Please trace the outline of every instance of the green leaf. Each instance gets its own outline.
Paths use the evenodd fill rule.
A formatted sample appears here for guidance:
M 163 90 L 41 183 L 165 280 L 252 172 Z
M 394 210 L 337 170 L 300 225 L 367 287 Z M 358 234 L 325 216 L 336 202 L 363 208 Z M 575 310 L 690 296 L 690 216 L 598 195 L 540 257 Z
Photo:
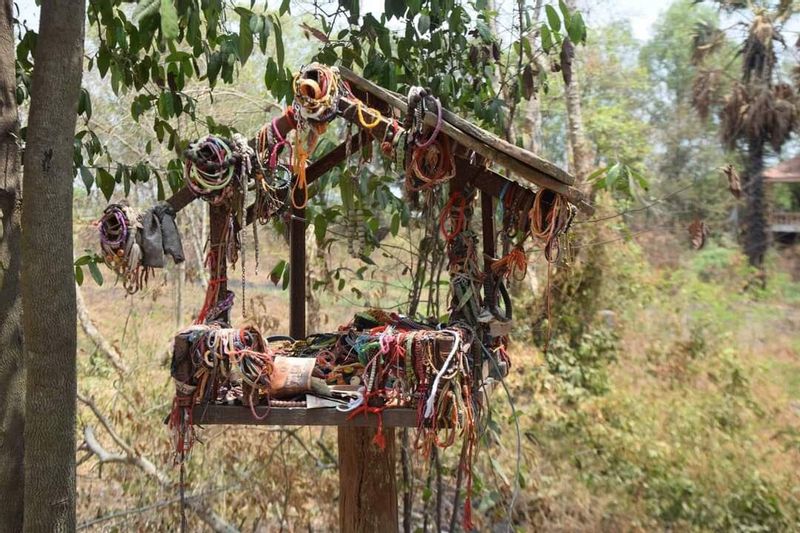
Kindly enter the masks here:
M 98 286 L 103 286 L 103 276 L 98 267 L 97 262 L 90 262 L 88 266 L 90 273 L 93 279 Z
M 405 12 L 407 2 L 400 0 L 386 0 L 384 4 L 384 11 L 387 18 L 391 19 L 392 17 L 401 18 Z M 416 13 L 416 11 L 412 11 L 412 13 Z M 420 9 L 417 7 L 417 11 Z
M 109 69 L 111 60 L 111 53 L 109 49 L 105 46 L 101 45 L 97 55 L 97 63 L 98 71 L 100 72 L 101 78 L 104 78 Z
M 649 190 L 649 183 L 647 179 L 640 173 L 630 168 L 629 169 L 629 174 L 631 179 L 641 188 L 646 191 Z
M 587 177 L 587 181 L 592 181 L 596 179 L 600 176 L 607 172 L 608 168 L 609 167 L 601 167 L 594 171 Z
M 494 39 L 490 29 L 486 23 L 480 20 L 476 21 L 476 28 L 483 39 L 487 43 L 491 43 Z
M 75 280 L 78 285 L 81 286 L 84 280 L 84 276 L 82 268 L 79 266 L 75 266 Z
M 220 52 L 215 52 L 209 55 L 207 66 L 207 77 L 210 85 L 213 87 L 216 81 L 218 75 L 222 66 L 222 56 Z
M 586 28 L 584 22 L 580 13 L 576 13 L 571 19 L 567 29 L 570 39 L 575 43 L 585 43 L 586 39 Z
M 286 268 L 285 268 L 283 273 L 282 280 L 282 290 L 286 290 L 289 285 L 290 279 L 290 267 Z
M 545 8 L 548 23 L 553 32 L 556 33 L 560 31 L 561 27 L 561 21 L 555 8 L 551 5 L 546 5 Z
M 559 0 L 559 8 L 563 17 L 566 26 L 568 27 L 571 18 L 571 14 L 569 8 L 566 4 L 564 0 Z
M 288 12 L 289 12 L 290 6 L 290 0 L 283 0 L 279 9 L 279 15 L 282 15 Z
M 549 53 L 552 48 L 553 44 L 551 32 L 547 26 L 542 26 L 541 31 L 541 35 L 540 33 L 542 47 L 545 53 Z
M 160 202 L 161 201 L 165 199 L 165 193 L 162 179 L 160 175 L 161 174 L 157 174 L 157 198 Z
M 96 177 L 98 185 L 101 190 L 107 201 L 110 201 L 112 195 L 115 187 L 115 181 L 113 177 L 107 170 L 103 168 L 99 168 L 97 171 Z
M 253 50 L 253 36 L 250 24 L 251 18 L 251 14 L 245 10 L 240 10 L 239 42 L 239 53 L 240 59 L 243 64 L 246 62 Z
M 314 226 L 315 236 L 318 244 L 323 244 L 326 233 L 328 222 L 327 218 L 321 213 L 318 213 L 314 219 Z
M 282 37 L 282 29 L 280 25 L 280 21 L 275 17 L 273 17 L 273 25 L 274 35 L 276 46 L 276 58 L 278 66 L 278 70 L 282 72 L 284 62 L 285 54 L 284 45 Z
M 285 260 L 280 260 L 275 266 L 270 273 L 269 277 L 273 284 L 277 286 L 283 276 L 285 269 L 286 271 L 287 263 Z
M 430 28 L 430 17 L 426 14 L 420 14 L 418 22 L 418 30 L 421 35 L 427 33 Z
M 92 113 L 92 109 L 91 98 L 88 91 L 84 88 L 81 88 L 79 100 L 78 110 L 78 114 L 85 114 L 87 120 L 91 119 Z
M 82 180 L 87 190 L 87 194 L 91 193 L 91 189 L 94 182 L 94 178 L 89 170 L 86 166 L 82 165 L 80 167 L 80 172 Z
M 173 40 L 177 38 L 179 34 L 178 17 L 176 8 L 172 0 L 161 0 L 160 9 L 161 29 L 164 37 L 169 40 Z
M 391 221 L 390 230 L 393 236 L 397 236 L 399 232 L 401 219 L 399 213 L 394 213 Z
M 617 162 L 609 168 L 606 178 L 606 189 L 610 191 L 613 189 L 614 184 L 619 177 L 621 173 L 622 168 L 621 163 Z
M 172 93 L 166 91 L 161 93 L 158 99 L 157 104 L 157 108 L 160 116 L 166 119 L 171 117 L 174 113 Z

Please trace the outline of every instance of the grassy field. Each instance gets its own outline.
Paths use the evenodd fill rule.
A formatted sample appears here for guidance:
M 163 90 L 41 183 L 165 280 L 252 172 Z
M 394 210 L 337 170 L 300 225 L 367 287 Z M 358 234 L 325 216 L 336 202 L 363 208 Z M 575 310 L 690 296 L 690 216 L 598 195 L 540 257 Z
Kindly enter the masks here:
M 518 530 L 569 531 L 790 531 L 800 529 L 800 286 L 787 272 L 791 269 L 777 254 L 772 258 L 768 290 L 743 291 L 750 274 L 738 251 L 713 244 L 701 252 L 674 252 L 666 261 L 629 242 L 610 244 L 613 260 L 603 291 L 603 315 L 575 348 L 559 344 L 556 336 L 547 355 L 531 347 L 525 315 L 518 312 L 518 331 L 511 351 L 513 367 L 508 386 L 518 414 L 522 450 L 512 525 Z M 80 336 L 80 393 L 92 397 L 121 438 L 155 465 L 163 482 L 128 464 L 107 464 L 100 469 L 92 458 L 79 466 L 79 521 L 92 531 L 173 529 L 179 523 L 178 470 L 173 464 L 168 431 L 162 423 L 174 393 L 168 371 L 170 338 L 181 325 L 189 324 L 203 297 L 198 283 L 186 283 L 180 316 L 176 316 L 176 271 L 171 269 L 154 279 L 145 293 L 126 298 L 120 288 L 85 285 L 83 292 L 96 325 L 120 350 L 132 371 L 121 379 L 86 338 Z M 231 523 L 248 531 L 330 530 L 337 524 L 335 433 L 332 429 L 227 428 L 206 429 L 187 466 L 188 491 Z M 515 492 L 516 428 L 507 400 L 500 389 L 492 397 L 494 417 L 482 441 L 483 452 L 475 463 L 477 524 L 482 531 L 507 523 L 508 504 Z M 278 239 L 262 246 L 259 276 L 247 269 L 248 318 L 268 333 L 287 331 L 287 294 L 269 283 L 268 272 L 286 250 Z M 347 321 L 356 308 L 354 295 L 319 294 L 319 328 L 324 331 Z M 415 523 L 421 527 L 426 513 L 434 516 L 436 497 L 428 482 L 424 459 L 414 461 Z M 388 270 L 359 287 L 374 303 L 402 301 L 403 291 Z M 457 450 L 449 450 L 440 457 L 445 473 L 441 487 L 445 524 L 448 520 Z M 92 426 L 102 444 L 115 452 L 120 449 L 86 406 L 81 406 L 79 430 Z M 200 522 L 189 512 L 190 526 L 202 530 Z M 80 235 L 90 241 L 92 233 L 84 227 Z M 238 298 L 240 281 L 231 281 Z M 233 322 L 243 321 L 237 309 Z

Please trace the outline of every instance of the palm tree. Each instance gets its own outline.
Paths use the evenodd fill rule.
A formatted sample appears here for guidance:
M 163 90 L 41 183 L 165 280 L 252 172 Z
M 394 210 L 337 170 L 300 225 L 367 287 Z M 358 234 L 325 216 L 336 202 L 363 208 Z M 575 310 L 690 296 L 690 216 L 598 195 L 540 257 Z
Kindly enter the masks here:
M 768 244 L 765 195 L 762 173 L 765 157 L 770 149 L 775 153 L 780 153 L 782 147 L 798 127 L 798 97 L 794 87 L 785 81 L 778 62 L 778 51 L 786 46 L 782 33 L 785 24 L 799 9 L 792 0 L 716 0 L 721 10 L 739 20 L 728 32 L 706 23 L 698 24 L 693 43 L 693 60 L 698 69 L 693 92 L 693 103 L 700 116 L 707 117 L 713 109 L 718 117 L 722 143 L 729 149 L 741 152 L 744 165 L 742 180 L 746 203 L 742 220 L 744 232 L 743 246 L 750 263 L 761 271 Z M 736 47 L 736 59 L 741 60 L 741 70 L 738 76 L 729 76 L 725 68 L 712 68 L 710 58 L 724 53 L 729 35 L 741 30 L 741 44 Z

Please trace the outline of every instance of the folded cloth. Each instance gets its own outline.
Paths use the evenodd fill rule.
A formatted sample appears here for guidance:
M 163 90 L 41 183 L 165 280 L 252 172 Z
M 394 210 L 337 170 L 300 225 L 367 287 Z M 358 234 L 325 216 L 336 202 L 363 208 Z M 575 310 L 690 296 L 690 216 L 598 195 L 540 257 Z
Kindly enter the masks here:
M 185 260 L 181 239 L 175 221 L 176 212 L 167 202 L 162 202 L 146 211 L 142 216 L 142 247 L 143 257 L 142 262 L 144 266 L 161 268 L 165 266 L 165 254 L 170 255 L 176 264 Z

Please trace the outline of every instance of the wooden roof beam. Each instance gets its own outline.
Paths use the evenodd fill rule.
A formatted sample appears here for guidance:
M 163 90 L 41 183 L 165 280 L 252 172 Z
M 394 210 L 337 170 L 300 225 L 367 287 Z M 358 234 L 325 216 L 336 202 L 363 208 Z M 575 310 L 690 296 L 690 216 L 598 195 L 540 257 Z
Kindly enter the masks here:
M 500 165 L 507 168 L 527 181 L 560 194 L 583 211 L 591 214 L 594 210 L 581 191 L 571 185 L 575 179 L 553 164 L 527 151 L 513 145 L 471 124 L 448 111 L 443 109 L 442 131 L 463 146 Z M 375 84 L 344 67 L 339 67 L 342 77 L 353 85 L 386 102 L 403 113 L 407 112 L 407 104 L 404 98 Z M 425 123 L 431 126 L 436 124 L 437 118 L 431 111 L 425 114 Z

